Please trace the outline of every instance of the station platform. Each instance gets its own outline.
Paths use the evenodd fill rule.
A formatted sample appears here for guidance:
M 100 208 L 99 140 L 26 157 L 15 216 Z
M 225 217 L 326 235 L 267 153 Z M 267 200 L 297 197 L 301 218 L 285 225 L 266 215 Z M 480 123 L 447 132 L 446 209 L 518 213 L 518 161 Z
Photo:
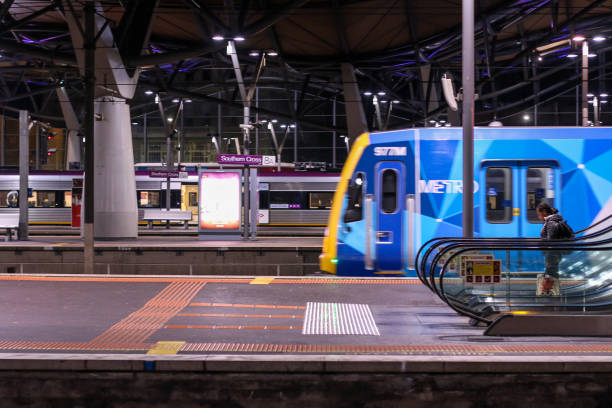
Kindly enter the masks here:
M 313 273 L 318 270 L 318 257 L 321 252 L 322 237 L 281 237 L 261 236 L 254 240 L 222 241 L 201 241 L 196 237 L 172 236 L 142 236 L 134 240 L 98 241 L 94 242 L 95 258 L 95 272 L 101 274 L 127 274 L 148 275 L 165 274 L 190 275 L 236 275 L 245 274 L 281 276 L 285 275 L 298 276 Z M 77 237 L 63 236 L 34 236 L 26 241 L 0 241 L 0 273 L 76 274 L 83 273 L 83 240 Z
M 456 315 L 415 279 L 294 277 L 70 276 L 0 275 L 0 398 L 9 394 L 9 401 L 48 401 L 58 395 L 78 401 L 97 400 L 99 406 L 112 406 L 112 401 L 132 401 L 125 406 L 167 406 L 265 406 L 273 401 L 283 406 L 467 406 L 483 398 L 498 403 L 481 406 L 512 404 L 518 392 L 533 392 L 532 405 L 565 393 L 568 403 L 607 399 L 612 377 L 612 340 L 608 338 L 483 337 L 483 328 L 470 326 L 466 318 Z

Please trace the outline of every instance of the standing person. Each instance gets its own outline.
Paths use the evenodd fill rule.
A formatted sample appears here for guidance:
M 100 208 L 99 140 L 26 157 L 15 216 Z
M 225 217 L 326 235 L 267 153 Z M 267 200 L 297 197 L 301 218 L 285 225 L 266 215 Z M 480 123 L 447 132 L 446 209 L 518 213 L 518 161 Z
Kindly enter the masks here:
M 536 211 L 539 219 L 544 221 L 540 234 L 541 238 L 546 241 L 564 239 L 572 239 L 574 234 L 572 230 L 560 214 L 557 209 L 551 207 L 548 203 L 543 202 L 537 205 Z M 546 295 L 560 296 L 559 271 L 559 264 L 562 258 L 562 253 L 557 250 L 542 251 L 545 257 L 545 271 L 544 275 L 538 275 L 536 294 L 539 296 Z

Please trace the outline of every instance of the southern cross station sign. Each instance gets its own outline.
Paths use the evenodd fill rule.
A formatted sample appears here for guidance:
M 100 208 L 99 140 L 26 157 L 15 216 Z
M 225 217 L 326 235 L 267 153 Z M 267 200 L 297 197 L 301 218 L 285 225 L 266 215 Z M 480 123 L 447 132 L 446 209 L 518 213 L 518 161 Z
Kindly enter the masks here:
M 221 164 L 243 165 L 260 166 L 271 166 L 275 165 L 275 156 L 250 155 L 218 154 L 218 163 Z

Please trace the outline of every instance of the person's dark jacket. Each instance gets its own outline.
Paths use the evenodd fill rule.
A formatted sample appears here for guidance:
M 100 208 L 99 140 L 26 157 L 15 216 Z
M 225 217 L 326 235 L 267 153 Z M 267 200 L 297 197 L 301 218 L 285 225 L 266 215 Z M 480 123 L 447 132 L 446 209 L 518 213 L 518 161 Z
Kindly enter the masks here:
M 564 239 L 563 232 L 560 225 L 563 221 L 563 217 L 558 214 L 554 214 L 546 218 L 540 233 L 540 237 L 543 239 L 548 240 Z

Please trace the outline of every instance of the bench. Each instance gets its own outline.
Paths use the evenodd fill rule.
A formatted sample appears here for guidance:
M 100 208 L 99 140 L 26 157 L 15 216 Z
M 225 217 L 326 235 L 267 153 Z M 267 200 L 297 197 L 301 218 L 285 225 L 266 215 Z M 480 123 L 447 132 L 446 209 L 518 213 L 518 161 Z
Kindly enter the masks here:
M 19 214 L 0 214 L 0 229 L 5 229 L 6 231 L 5 241 L 11 240 L 11 235 L 13 235 L 15 240 L 18 240 L 17 235 L 19 223 Z
M 164 209 L 144 209 L 143 221 L 147 221 L 149 230 L 150 228 L 151 230 L 153 221 L 166 221 L 170 222 L 175 221 L 182 221 L 186 230 L 188 227 L 188 223 L 192 218 L 192 212 L 190 211 L 172 210 L 168 211 Z

